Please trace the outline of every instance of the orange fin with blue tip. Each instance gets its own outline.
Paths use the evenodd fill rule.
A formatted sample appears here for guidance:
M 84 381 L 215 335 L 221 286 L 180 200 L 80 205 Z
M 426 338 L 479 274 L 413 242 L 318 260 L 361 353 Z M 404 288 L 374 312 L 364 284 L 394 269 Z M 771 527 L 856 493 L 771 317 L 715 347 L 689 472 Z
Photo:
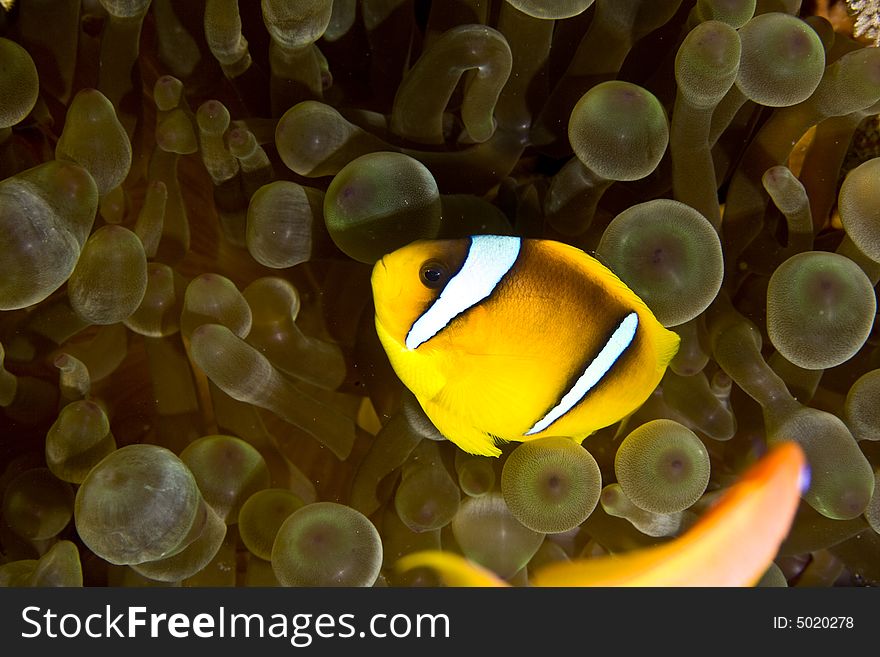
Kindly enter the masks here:
M 803 452 L 796 443 L 783 443 L 773 449 L 746 472 L 742 479 L 725 491 L 709 511 L 685 534 L 669 543 L 620 555 L 551 564 L 534 572 L 530 583 L 540 586 L 751 586 L 757 583 L 772 561 L 791 526 L 801 495 L 806 462 Z M 406 557 L 408 567 L 423 566 L 434 567 L 451 585 L 485 586 L 485 570 L 453 554 L 439 558 L 429 553 L 416 553 Z
M 802 450 L 794 443 L 784 443 L 771 451 L 744 474 L 690 530 L 679 538 L 663 545 L 618 556 L 553 564 L 535 574 L 533 584 L 543 586 L 752 586 L 760 579 L 777 553 L 779 546 L 788 533 L 800 500 L 802 479 L 806 462 Z

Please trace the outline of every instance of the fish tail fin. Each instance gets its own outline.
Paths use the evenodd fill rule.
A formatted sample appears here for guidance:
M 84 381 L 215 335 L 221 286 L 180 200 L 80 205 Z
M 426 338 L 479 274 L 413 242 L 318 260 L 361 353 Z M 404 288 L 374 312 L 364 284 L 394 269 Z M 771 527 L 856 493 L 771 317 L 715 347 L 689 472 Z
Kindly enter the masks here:
M 658 323 L 655 333 L 655 340 L 657 347 L 657 362 L 659 371 L 664 371 L 669 363 L 679 350 L 680 344 L 680 336 L 675 332 L 665 328 Z
M 806 462 L 803 452 L 795 443 L 789 442 L 773 449 L 724 492 L 707 512 L 681 536 L 667 543 L 614 556 L 553 563 L 537 570 L 530 578 L 532 584 L 538 586 L 614 586 L 623 585 L 648 587 L 667 586 L 753 586 L 772 562 L 789 532 L 799 504 L 803 469 Z M 481 572 L 468 573 L 473 582 Z
M 677 333 L 668 329 L 662 329 L 659 344 L 658 355 L 665 368 L 678 352 L 678 349 L 681 344 L 681 339 Z

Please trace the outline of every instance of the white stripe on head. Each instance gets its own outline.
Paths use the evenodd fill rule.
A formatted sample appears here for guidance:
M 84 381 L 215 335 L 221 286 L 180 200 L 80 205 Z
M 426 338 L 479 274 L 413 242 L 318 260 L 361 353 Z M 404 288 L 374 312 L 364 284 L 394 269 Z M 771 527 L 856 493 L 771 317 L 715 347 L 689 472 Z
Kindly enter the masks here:
M 437 299 L 413 324 L 405 340 L 407 348 L 414 349 L 431 338 L 443 329 L 457 316 L 480 302 L 489 296 L 516 262 L 521 246 L 521 238 L 508 236 L 480 235 L 471 238 L 471 245 L 462 267 L 448 282 Z
M 523 435 L 531 435 L 541 432 L 579 403 L 584 397 L 605 375 L 633 341 L 638 325 L 638 316 L 637 312 L 631 312 L 621 322 L 598 354 L 571 388 L 554 407 L 529 430 Z

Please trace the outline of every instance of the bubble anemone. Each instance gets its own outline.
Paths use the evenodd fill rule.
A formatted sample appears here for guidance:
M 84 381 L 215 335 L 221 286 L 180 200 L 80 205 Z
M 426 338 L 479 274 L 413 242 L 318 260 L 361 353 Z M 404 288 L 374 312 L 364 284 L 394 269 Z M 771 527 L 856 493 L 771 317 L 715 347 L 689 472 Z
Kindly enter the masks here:
M 299 175 L 312 177 L 317 176 L 335 175 L 356 157 L 376 151 L 385 151 L 389 148 L 381 139 L 347 121 L 334 107 L 315 101 L 303 101 L 288 109 L 279 120 L 275 132 L 275 141 L 279 156 L 287 167 Z
M 672 420 L 659 419 L 645 423 L 630 433 L 622 442 L 615 457 L 614 468 L 618 481 L 624 493 L 638 507 L 651 512 L 667 514 L 685 510 L 695 503 L 705 491 L 710 478 L 710 464 L 708 452 L 698 437 L 686 427 Z
M 204 523 L 198 535 L 190 542 L 177 552 L 169 556 L 155 560 L 131 565 L 132 570 L 152 580 L 167 582 L 177 582 L 193 576 L 203 570 L 214 559 L 221 547 L 226 534 L 226 526 L 222 519 L 210 506 L 205 505 Z
M 299 379 L 310 382 L 321 388 L 330 390 L 338 388 L 344 380 L 346 366 L 340 347 L 335 343 L 308 335 L 302 331 L 296 322 L 301 306 L 299 291 L 285 279 L 276 277 L 263 277 L 255 281 L 243 290 L 243 296 L 253 311 L 253 322 L 247 334 L 248 343 L 256 346 L 281 370 Z
M 136 311 L 143 300 L 147 287 L 147 261 L 141 240 L 131 231 L 121 226 L 109 225 L 96 230 L 85 244 L 68 282 L 68 290 L 71 306 L 80 317 L 92 324 L 112 324 L 126 319 Z
M 551 437 L 524 443 L 512 451 L 505 462 L 501 479 L 501 488 L 504 499 L 514 517 L 527 527 L 537 532 L 550 533 L 564 532 L 581 524 L 595 509 L 601 490 L 601 474 L 597 463 L 590 453 L 571 439 L 559 437 Z
M 758 103 L 773 107 L 791 106 L 806 100 L 818 86 L 825 68 L 825 54 L 823 45 L 817 33 L 805 22 L 793 16 L 783 13 L 772 12 L 755 16 L 738 31 L 743 45 L 740 69 L 736 84 L 745 96 Z
M 753 17 L 756 9 L 757 0 L 698 0 L 695 9 L 698 18 L 703 21 L 716 20 L 727 24 L 735 29 L 739 29 Z
M 150 3 L 150 0 L 100 0 L 101 4 L 109 14 L 115 17 L 122 18 L 133 18 L 146 11 Z
M 427 569 L 401 575 L 396 562 L 424 549 L 463 554 L 519 587 L 542 583 L 546 563 L 623 552 L 682 534 L 755 455 L 789 440 L 804 447 L 812 476 L 778 562 L 795 583 L 843 586 L 880 583 L 877 530 L 878 402 L 875 289 L 880 277 L 878 110 L 880 99 L 880 52 L 816 14 L 819 3 L 794 0 L 298 1 L 71 0 L 14 2 L 0 13 L 0 420 L 0 585 L 277 585 L 282 582 L 414 586 L 439 584 Z M 444 438 L 396 375 L 376 335 L 369 263 L 413 239 L 459 239 L 476 233 L 556 240 L 598 255 L 682 340 L 655 392 L 625 422 L 598 431 L 584 442 L 605 476 L 599 505 L 584 521 L 596 489 L 538 503 L 559 482 L 580 482 L 578 464 L 590 455 L 566 437 L 548 481 L 536 443 L 502 445 L 500 457 L 472 457 Z M 651 512 L 612 467 L 627 433 L 650 421 L 682 423 L 712 454 L 707 491 L 684 511 Z M 344 537 L 312 558 L 273 557 L 281 525 L 319 499 L 334 501 L 327 523 Z M 782 511 L 769 505 L 737 537 L 752 544 Z M 781 581 L 768 552 L 750 574 Z M 655 473 L 646 498 L 668 492 Z M 473 309 L 492 329 L 490 301 Z M 464 417 L 476 399 L 455 399 Z M 540 326 L 522 344 L 542 341 Z
M 810 469 L 810 483 L 802 498 L 824 517 L 834 519 L 850 519 L 860 514 L 868 503 L 873 489 L 873 477 L 870 464 L 844 423 L 833 414 L 801 404 L 792 396 L 783 380 L 770 367 L 761 355 L 761 338 L 757 328 L 734 309 L 726 295 L 720 297 L 709 316 L 709 332 L 714 358 L 735 383 L 762 406 L 768 445 L 789 441 L 797 442 L 805 453 Z
M 333 178 L 324 200 L 324 215 L 330 236 L 340 249 L 355 260 L 371 264 L 387 253 L 414 240 L 436 236 L 440 225 L 441 207 L 437 185 L 428 169 L 412 158 L 398 153 L 384 152 L 361 156 L 348 164 Z
M 3 63 L 3 67 L 0 71 L 0 131 L 15 125 L 24 119 L 31 111 L 36 103 L 39 92 L 39 81 L 36 67 L 31 57 L 25 49 L 15 42 L 5 38 L 0 38 L 0 59 Z
M 293 4 L 280 0 L 261 0 L 261 6 L 265 25 L 272 39 L 291 49 L 301 48 L 318 40 L 326 29 L 330 21 L 333 3 L 327 0 L 306 0 Z
M 46 468 L 34 468 L 20 473 L 8 483 L 2 497 L 2 511 L 3 517 L 9 528 L 19 536 L 31 540 L 40 540 L 52 538 L 61 532 L 71 520 L 73 509 L 73 493 L 69 484 L 58 479 Z
M 79 553 L 75 544 L 66 540 L 61 540 L 56 543 L 37 560 L 28 559 L 9 562 L 0 566 L 0 586 L 33 587 L 83 587 L 83 576 Z
M 418 465 L 406 470 L 395 494 L 394 507 L 401 521 L 413 531 L 418 532 L 439 529 L 449 524 L 458 510 L 461 496 L 459 488 L 442 465 L 438 463 L 432 466 Z
M 876 262 L 880 262 L 880 228 L 876 219 L 880 210 L 880 191 L 877 187 L 877 181 L 880 174 L 880 158 L 875 158 L 865 162 L 848 173 L 840 189 L 838 204 L 841 220 L 848 236 L 863 253 Z
M 99 193 L 102 197 L 123 182 L 129 171 L 132 160 L 132 150 L 128 136 L 118 119 L 113 105 L 99 90 L 85 89 L 78 93 L 69 107 L 63 131 L 56 146 L 56 159 L 74 161 L 86 168 L 93 177 Z
M 787 243 L 785 253 L 789 255 L 801 251 L 810 250 L 813 240 L 813 222 L 811 214 L 810 202 L 804 186 L 795 176 L 788 167 L 780 165 L 767 170 L 762 177 L 762 184 L 775 205 L 785 217 L 788 230 Z
M 81 484 L 89 472 L 97 463 L 116 449 L 115 440 L 110 430 L 110 424 L 105 412 L 98 404 L 88 400 L 77 400 L 62 408 L 46 436 L 46 461 L 51 472 L 61 480 Z
M 524 13 L 535 18 L 546 19 L 561 19 L 573 17 L 583 12 L 593 4 L 594 0 L 553 0 L 549 1 L 535 0 L 505 0 L 512 6 Z
M 27 585 L 38 587 L 81 587 L 83 583 L 82 567 L 79 553 L 75 544 L 70 541 L 63 540 L 56 543 L 40 558 L 34 570 L 28 578 Z
M 683 376 L 669 370 L 665 376 L 663 382 L 663 400 L 682 416 L 682 420 L 712 439 L 722 441 L 731 439 L 736 434 L 736 422 L 735 417 L 728 407 L 727 400 L 716 392 L 702 371 Z
M 880 441 L 880 369 L 875 369 L 864 374 L 851 385 L 846 397 L 844 407 L 844 419 L 856 440 Z
M 223 435 L 204 436 L 189 445 L 180 453 L 180 458 L 191 471 L 206 502 L 229 524 L 236 524 L 241 505 L 254 493 L 269 486 L 270 482 L 269 471 L 264 459 L 256 449 L 246 442 L 233 436 Z
M 291 514 L 304 506 L 305 502 L 291 491 L 279 488 L 266 488 L 251 495 L 242 505 L 238 515 L 239 534 L 245 547 L 256 556 L 267 561 L 271 559 L 272 547 L 280 527 Z
M 876 532 L 880 533 L 880 490 L 878 490 L 878 474 L 875 470 L 874 477 L 874 490 L 871 499 L 864 512 L 865 518 L 872 529 Z
M 355 431 L 351 417 L 342 414 L 303 387 L 302 383 L 294 383 L 280 373 L 259 350 L 233 334 L 227 327 L 217 324 L 203 324 L 194 330 L 191 337 L 191 352 L 195 362 L 218 388 L 237 401 L 246 402 L 271 411 L 286 421 L 322 441 L 342 460 L 350 453 L 355 437 Z
M 441 530 L 431 530 L 420 532 L 416 532 L 407 527 L 391 509 L 387 509 L 382 518 L 379 528 L 383 543 L 383 569 L 390 577 L 390 585 L 394 586 L 405 585 L 436 585 L 440 583 L 426 578 L 424 574 L 401 578 L 396 573 L 395 565 L 402 556 L 417 551 L 427 549 L 441 549 Z
M 713 108 L 720 101 L 733 85 L 738 73 L 742 49 L 738 33 L 726 23 L 718 21 L 705 21 L 693 29 L 685 38 L 676 56 L 675 74 L 679 92 L 696 108 Z
M 696 25 L 685 37 L 676 55 L 674 68 L 677 90 L 671 125 L 670 152 L 672 167 L 672 182 L 675 199 L 686 203 L 704 215 L 717 230 L 721 221 L 717 190 L 718 186 L 711 148 L 712 121 L 718 107 L 730 93 L 739 70 L 742 49 L 739 35 L 736 30 L 725 22 L 709 20 Z
M 667 327 L 683 324 L 703 312 L 716 296 L 723 280 L 723 259 L 720 241 L 711 224 L 698 212 L 685 204 L 667 199 L 658 199 L 635 205 L 621 213 L 608 225 L 597 248 L 597 252 L 604 263 L 643 299 L 661 323 Z
M 510 511 L 501 493 L 494 492 L 478 497 L 470 497 L 463 502 L 451 525 L 453 533 L 458 544 L 467 558 L 491 570 L 504 578 L 512 577 L 524 567 L 539 548 L 544 538 L 544 534 L 525 527 Z
M 247 230 L 246 237 L 248 250 L 255 260 L 268 267 L 279 269 L 293 266 L 311 260 L 318 232 L 323 221 L 323 197 L 319 191 L 288 181 L 275 181 L 260 188 L 251 199 L 248 207 Z
M 285 586 L 372 586 L 378 577 L 382 561 L 382 543 L 377 529 L 364 515 L 347 506 L 329 502 L 317 502 L 303 507 L 289 516 L 279 529 L 272 548 L 271 559 L 273 569 L 280 583 Z
M 653 537 L 661 537 L 672 536 L 678 533 L 682 526 L 682 513 L 678 512 L 670 513 L 657 513 L 645 510 L 634 504 L 627 496 L 619 483 L 612 483 L 601 489 L 600 502 L 606 514 L 627 520 L 636 529 L 643 534 Z
M 223 103 L 215 99 L 205 101 L 199 106 L 195 116 L 199 135 L 199 144 L 201 158 L 213 182 L 218 185 L 233 178 L 239 172 L 239 163 L 227 148 L 224 139 L 224 135 L 229 128 L 231 120 L 230 112 Z
M 859 267 L 846 257 L 833 253 L 812 251 L 794 255 L 780 265 L 771 276 L 767 290 L 767 329 L 771 342 L 792 363 L 807 369 L 823 369 L 836 366 L 850 359 L 865 343 L 873 326 L 876 309 L 876 300 L 871 282 Z
M 595 86 L 579 100 L 572 111 L 568 129 L 569 140 L 576 156 L 587 168 L 604 179 L 625 181 L 643 178 L 656 169 L 666 149 L 669 138 L 669 128 L 665 111 L 655 96 L 645 89 L 631 83 L 619 81 L 610 81 Z
M 470 142 L 485 142 L 493 136 L 497 124 L 492 114 L 498 97 L 510 74 L 512 66 L 512 54 L 508 43 L 503 34 L 493 28 L 479 24 L 465 24 L 450 28 L 429 43 L 413 66 L 405 73 L 394 99 L 390 120 L 390 128 L 395 134 L 420 144 L 440 144 L 444 142 L 443 111 L 461 77 L 466 76 L 467 82 L 463 87 L 460 113 L 464 130 L 460 139 Z
M 489 458 L 471 455 L 458 449 L 455 459 L 455 467 L 458 477 L 458 485 L 464 493 L 472 497 L 478 497 L 491 491 L 495 484 L 496 478 L 495 467 Z
M 249 333 L 252 323 L 252 312 L 245 298 L 232 281 L 221 275 L 206 272 L 192 279 L 186 289 L 180 327 L 183 335 L 189 337 L 195 329 L 204 324 L 216 323 L 225 326 L 238 336 L 243 337 Z
M 321 98 L 326 75 L 330 78 L 327 62 L 314 42 L 319 39 L 329 24 L 332 12 L 332 0 L 308 0 L 298 3 L 290 3 L 283 0 L 261 0 L 263 22 L 271 39 L 268 57 L 270 72 L 270 98 L 273 112 L 279 113 L 296 102 L 308 98 Z
M 43 300 L 65 282 L 73 270 L 92 227 L 98 202 L 98 192 L 93 179 L 85 169 L 72 163 L 51 161 L 0 181 L 0 311 L 23 308 Z
M 772 444 L 784 440 L 795 440 L 804 449 L 810 469 L 810 485 L 802 497 L 814 508 L 826 517 L 841 520 L 851 519 L 863 513 L 872 497 L 874 486 L 874 477 L 870 464 L 842 420 L 830 413 L 813 408 L 805 407 L 780 416 L 765 412 L 768 432 L 768 441 Z
M 785 575 L 778 565 L 771 563 L 771 565 L 756 585 L 756 587 L 787 587 L 788 583 Z
M 77 492 L 75 504 L 75 520 L 78 533 L 89 549 L 108 562 L 116 564 L 138 564 L 168 557 L 182 550 L 200 534 L 206 522 L 206 510 L 193 475 L 183 462 L 169 450 L 155 445 L 138 444 L 120 448 L 103 459 L 90 471 Z
M 186 285 L 182 276 L 168 265 L 158 262 L 149 262 L 147 266 L 146 273 L 147 277 L 145 290 L 140 304 L 132 314 L 123 320 L 126 327 L 135 333 L 151 337 L 161 337 L 175 334 L 180 329 L 180 317 L 183 307 Z

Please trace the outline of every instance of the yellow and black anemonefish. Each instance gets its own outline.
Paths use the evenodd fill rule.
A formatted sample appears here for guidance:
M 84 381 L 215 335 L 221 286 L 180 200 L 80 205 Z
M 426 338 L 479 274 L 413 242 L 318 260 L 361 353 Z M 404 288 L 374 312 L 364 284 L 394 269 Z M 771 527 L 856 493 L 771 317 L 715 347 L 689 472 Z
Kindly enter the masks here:
M 657 386 L 679 343 L 678 335 L 662 327 L 645 303 L 603 264 L 577 248 L 554 241 L 492 235 L 481 235 L 459 240 L 420 240 L 399 249 L 375 263 L 372 279 L 378 335 L 398 377 L 411 390 L 440 433 L 469 453 L 498 456 L 498 441 L 522 441 L 549 436 L 568 436 L 579 442 L 594 431 L 618 421 L 639 407 Z

